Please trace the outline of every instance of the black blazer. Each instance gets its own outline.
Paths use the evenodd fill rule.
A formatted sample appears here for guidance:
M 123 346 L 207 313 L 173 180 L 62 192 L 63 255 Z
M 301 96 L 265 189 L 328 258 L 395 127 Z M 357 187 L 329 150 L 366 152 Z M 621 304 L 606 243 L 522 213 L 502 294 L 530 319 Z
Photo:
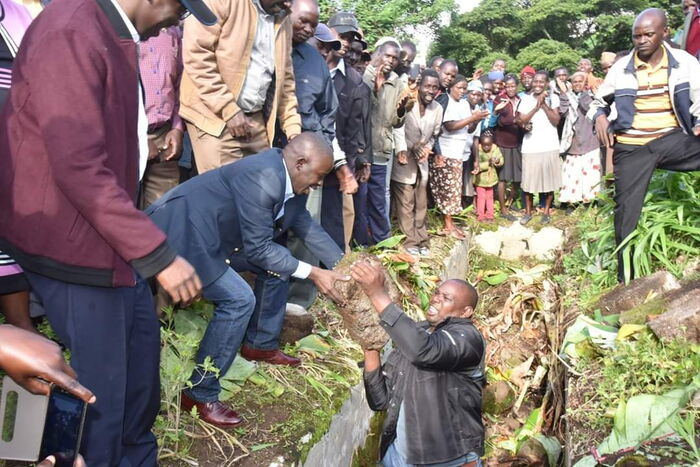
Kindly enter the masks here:
M 286 248 L 274 241 L 289 231 L 294 232 L 327 268 L 333 268 L 342 257 L 342 252 L 331 238 L 311 217 L 306 208 L 306 196 L 294 196 L 285 203 L 283 218 L 275 220 L 283 205 L 286 183 L 285 169 L 281 150 L 273 148 L 195 177 L 171 190 L 146 210 L 147 214 L 167 235 L 169 245 L 194 266 L 204 286 L 211 284 L 223 274 L 228 266 L 227 259 L 236 263 L 244 262 L 286 279 L 295 271 L 299 263 Z
M 345 152 L 347 160 L 351 167 L 372 162 L 370 107 L 370 89 L 363 81 L 361 75 L 345 62 L 346 76 L 336 71 L 336 79 L 341 80 L 341 85 L 335 84 L 339 104 L 336 116 L 336 135 L 340 148 Z

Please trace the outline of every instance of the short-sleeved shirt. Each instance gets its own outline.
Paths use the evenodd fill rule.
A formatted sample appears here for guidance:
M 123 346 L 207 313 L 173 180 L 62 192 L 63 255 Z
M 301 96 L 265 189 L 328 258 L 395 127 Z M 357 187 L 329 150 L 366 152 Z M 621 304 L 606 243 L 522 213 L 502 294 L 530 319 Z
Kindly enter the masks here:
M 440 148 L 443 156 L 447 158 L 461 160 L 468 140 L 471 140 L 468 129 L 469 125 L 461 129 L 454 131 L 447 131 L 444 127 L 439 139 Z M 468 101 L 464 100 L 457 101 L 450 97 L 443 117 L 443 122 L 458 121 L 470 117 L 472 114 Z
M 532 126 L 532 130 L 525 133 L 522 144 L 522 153 L 536 153 L 554 151 L 559 151 L 559 138 L 556 126 L 551 123 L 543 109 L 539 109 L 534 115 L 531 120 Z M 517 110 L 522 116 L 528 113 L 535 107 L 537 102 L 535 97 L 529 94 L 525 94 L 522 98 Z M 560 104 L 559 98 L 555 93 L 546 98 L 550 107 L 554 109 L 558 109 Z

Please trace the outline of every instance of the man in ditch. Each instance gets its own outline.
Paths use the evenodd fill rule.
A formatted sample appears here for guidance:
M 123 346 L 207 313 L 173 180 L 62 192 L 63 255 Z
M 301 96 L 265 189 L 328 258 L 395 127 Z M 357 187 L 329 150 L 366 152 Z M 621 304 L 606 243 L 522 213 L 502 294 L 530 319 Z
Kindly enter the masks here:
M 351 271 L 352 277 L 363 289 L 379 314 L 381 324 L 393 341 L 393 348 L 382 366 L 379 350 L 364 350 L 364 380 L 368 403 L 373 411 L 387 410 L 380 445 L 380 457 L 383 467 L 407 467 L 415 465 L 429 465 L 433 467 L 481 466 L 480 456 L 484 453 L 484 428 L 481 420 L 482 388 L 485 382 L 484 364 L 485 340 L 470 320 L 479 299 L 476 290 L 465 281 L 455 279 L 444 281 L 433 295 L 424 322 L 417 323 L 407 316 L 390 298 L 384 286 L 384 273 L 376 266 L 364 261 L 353 264 Z

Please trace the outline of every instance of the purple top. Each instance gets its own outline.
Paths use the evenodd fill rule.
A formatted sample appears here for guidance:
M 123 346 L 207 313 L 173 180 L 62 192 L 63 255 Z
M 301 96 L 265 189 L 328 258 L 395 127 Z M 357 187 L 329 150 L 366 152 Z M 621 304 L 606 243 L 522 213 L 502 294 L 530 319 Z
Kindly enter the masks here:
M 182 58 L 182 32 L 178 26 L 173 26 L 161 31 L 159 35 L 140 43 L 140 56 L 139 67 L 145 95 L 145 109 L 150 129 L 157 128 L 169 122 L 171 123 L 172 127 L 184 131 L 184 125 L 179 116 L 179 85 L 183 67 Z
M 25 32 L 32 20 L 31 16 L 27 9 L 11 0 L 0 0 L 0 43 L 0 109 L 4 102 L 11 84 L 12 70 L 12 62 L 17 53 L 21 41 Z

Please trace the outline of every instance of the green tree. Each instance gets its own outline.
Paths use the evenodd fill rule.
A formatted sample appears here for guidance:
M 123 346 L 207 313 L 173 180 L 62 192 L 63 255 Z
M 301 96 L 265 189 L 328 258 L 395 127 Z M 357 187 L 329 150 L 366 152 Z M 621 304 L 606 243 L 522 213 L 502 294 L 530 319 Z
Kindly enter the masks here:
M 432 31 L 436 31 L 439 26 L 439 19 L 443 13 L 452 11 L 456 8 L 454 0 L 320 0 L 321 17 L 322 21 L 327 21 L 330 16 L 339 11 L 349 11 L 354 13 L 358 20 L 367 41 L 371 46 L 380 38 L 384 36 L 393 36 L 399 39 L 407 38 L 407 28 L 411 26 L 426 26 Z
M 567 46 L 561 51 L 564 62 L 559 65 L 567 65 L 572 57 L 571 50 L 575 50 L 580 56 L 590 58 L 596 63 L 602 51 L 614 52 L 631 49 L 631 26 L 636 14 L 647 8 L 656 7 L 666 10 L 669 16 L 669 26 L 675 31 L 683 22 L 680 0 L 519 0 L 514 2 L 507 0 L 484 0 L 473 10 L 464 14 L 453 14 L 451 24 L 438 30 L 433 51 L 456 52 L 465 47 L 472 47 L 475 42 L 484 53 L 475 60 L 471 59 L 472 53 L 462 53 L 465 66 L 479 65 L 486 61 L 487 55 L 502 53 L 517 57 L 527 48 L 543 40 L 553 41 Z M 535 59 L 551 65 L 552 60 L 545 60 L 541 53 L 532 52 L 533 56 L 526 56 L 526 60 Z M 548 43 L 543 43 L 538 47 L 549 53 Z M 486 38 L 486 48 L 478 39 L 479 35 Z M 444 43 L 464 38 L 464 43 Z M 517 63 L 525 63 L 525 59 L 517 59 Z M 470 31 L 465 34 L 458 30 Z
M 459 66 L 460 73 L 470 77 L 478 60 L 491 52 L 491 48 L 488 39 L 481 34 L 460 28 L 454 28 L 445 32 L 439 42 L 434 42 L 430 52 L 430 56 L 434 56 L 438 55 L 456 60 Z
M 571 70 L 576 68 L 577 63 L 582 58 L 580 54 L 566 44 L 561 42 L 547 39 L 542 39 L 522 49 L 515 59 L 512 69 L 519 70 L 528 64 L 538 70 L 546 70 L 551 71 L 560 66 L 565 66 Z

